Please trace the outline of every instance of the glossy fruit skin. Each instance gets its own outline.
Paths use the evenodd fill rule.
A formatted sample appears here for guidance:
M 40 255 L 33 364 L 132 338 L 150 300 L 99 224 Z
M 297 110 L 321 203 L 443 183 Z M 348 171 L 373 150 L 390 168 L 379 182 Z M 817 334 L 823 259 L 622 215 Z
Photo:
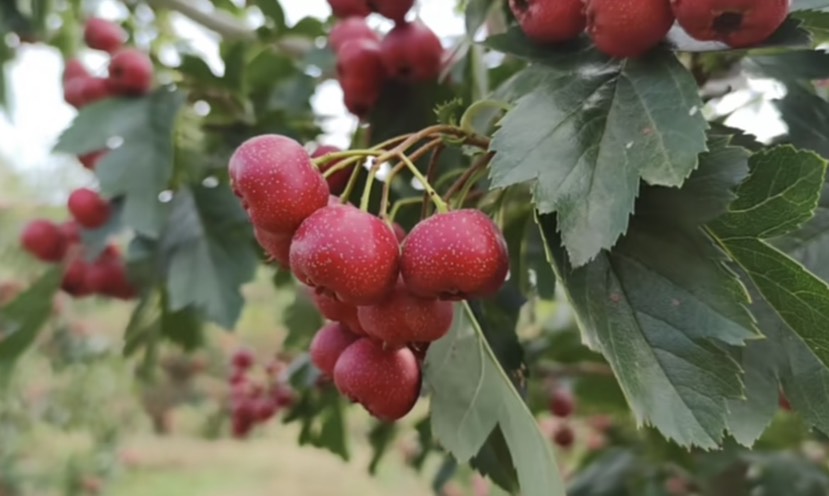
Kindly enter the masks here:
M 347 397 L 359 403 L 371 414 L 379 419 L 390 422 L 400 419 L 411 411 L 418 399 L 421 383 L 421 370 L 414 355 L 407 347 L 394 350 L 384 350 L 381 345 L 367 338 L 362 338 L 351 345 L 341 354 L 334 369 L 334 381 L 339 391 Z
M 358 306 L 340 301 L 328 294 L 321 291 L 311 290 L 311 291 L 312 299 L 320 312 L 325 318 L 343 324 L 354 334 L 360 336 L 367 336 L 366 332 L 359 321 L 358 314 Z
M 391 229 L 381 219 L 349 205 L 335 205 L 320 209 L 305 220 L 294 235 L 290 252 L 291 269 L 300 281 L 318 290 L 335 296 L 341 301 L 358 305 L 370 305 L 380 302 L 393 288 L 398 278 L 399 245 Z
M 493 221 L 479 210 L 463 209 L 433 216 L 421 222 L 413 228 L 403 243 L 400 263 L 402 276 L 409 290 L 422 297 L 457 300 L 490 296 L 497 292 L 503 285 L 509 272 L 509 259 L 506 242 L 503 235 Z
M 67 249 L 67 241 L 59 226 L 52 222 L 47 220 L 33 220 L 26 225 L 21 235 L 21 245 L 28 252 L 40 260 L 46 262 L 57 262 L 61 261 L 65 254 Z
M 402 23 L 395 26 L 385 37 L 381 43 L 382 59 L 388 75 L 394 79 L 409 83 L 427 82 L 437 80 L 441 72 L 443 52 L 443 48 L 440 40 L 432 30 L 420 21 L 409 23 Z
M 71 193 L 68 200 L 68 208 L 74 219 L 82 226 L 88 229 L 96 229 L 101 227 L 109 220 L 111 213 L 111 208 L 109 203 L 105 200 L 96 192 L 87 188 L 81 188 Z
M 415 2 L 414 0 L 372 0 L 368 3 L 373 7 L 374 11 L 385 17 L 398 23 L 404 22 L 407 14 L 412 8 Z
M 108 20 L 97 18 L 91 18 L 86 21 L 84 32 L 84 41 L 90 48 L 104 51 L 112 54 L 122 47 L 127 37 L 127 33 L 118 25 Z
M 675 19 L 668 0 L 586 0 L 587 31 L 598 49 L 609 56 L 619 58 L 634 58 L 644 55 L 659 44 L 666 37 Z
M 133 48 L 123 48 L 113 55 L 109 65 L 109 77 L 107 83 L 111 92 L 116 95 L 129 96 L 137 96 L 145 94 L 152 88 L 154 70 L 152 62 L 146 54 Z
M 281 267 L 286 269 L 290 267 L 289 258 L 290 254 L 291 234 L 276 234 L 254 227 L 254 234 L 256 239 L 259 244 L 269 256 L 273 260 L 277 262 Z
M 671 0 L 673 11 L 680 26 L 695 39 L 706 41 L 714 40 L 723 42 L 735 48 L 748 47 L 759 44 L 771 36 L 784 23 L 789 11 L 789 0 Z
M 339 171 L 326 178 L 330 191 L 332 195 L 338 195 L 343 192 L 351 176 L 354 167 L 349 167 Z M 336 153 L 342 151 L 338 147 L 327 145 L 321 145 L 311 154 L 312 158 L 316 158 L 324 156 L 330 153 Z M 336 165 L 341 161 L 337 160 L 320 167 L 320 171 L 322 174 Z
M 401 279 L 391 293 L 381 302 L 376 305 L 358 307 L 358 316 L 363 329 L 372 337 L 384 343 L 389 347 L 401 347 L 413 342 L 428 343 L 444 337 L 451 327 L 454 315 L 454 305 L 447 301 L 420 298 L 412 294 Z
M 367 0 L 328 0 L 328 2 L 331 7 L 334 16 L 338 18 L 344 18 L 354 16 L 365 17 L 371 13 L 371 8 L 370 8 Z
M 295 140 L 279 135 L 262 135 L 247 140 L 236 149 L 229 162 L 229 172 L 234 189 L 242 198 L 247 207 L 249 216 L 255 226 L 271 233 L 291 235 L 307 217 L 317 210 L 327 205 L 329 197 L 328 186 L 321 174 L 315 169 L 306 150 Z
M 380 37 L 366 22 L 364 18 L 355 16 L 342 19 L 333 26 L 329 34 L 329 45 L 335 53 L 339 52 L 343 44 L 351 40 L 362 39 L 379 43 Z
M 98 151 L 92 152 L 79 156 L 78 158 L 81 163 L 83 167 L 89 170 L 94 171 L 101 159 L 105 156 L 108 151 L 106 150 L 102 150 Z
M 549 405 L 550 412 L 555 416 L 561 418 L 567 418 L 573 414 L 575 405 L 573 395 L 568 391 L 560 389 L 555 389 L 551 395 Z
M 333 378 L 334 370 L 337 361 L 343 352 L 352 344 L 361 338 L 352 333 L 344 326 L 337 322 L 331 322 L 322 327 L 315 335 L 309 349 L 309 354 L 312 362 L 326 377 Z
M 575 39 L 584 31 L 587 21 L 583 0 L 510 0 L 509 4 L 512 11 L 526 36 L 535 42 L 542 44 L 563 42 Z
M 381 53 L 380 44 L 374 41 L 365 39 L 355 39 L 344 42 L 338 53 L 337 68 L 337 77 L 343 91 L 345 104 L 350 112 L 359 117 L 366 117 L 375 106 L 381 95 L 387 78 L 386 70 Z

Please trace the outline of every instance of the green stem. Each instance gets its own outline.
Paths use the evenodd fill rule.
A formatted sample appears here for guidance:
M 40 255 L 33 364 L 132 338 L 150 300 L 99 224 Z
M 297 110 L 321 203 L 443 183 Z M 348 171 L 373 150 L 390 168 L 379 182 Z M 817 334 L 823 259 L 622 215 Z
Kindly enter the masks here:
M 396 201 L 393 205 L 390 213 L 388 216 L 388 220 L 391 225 L 396 218 L 398 213 L 403 207 L 411 205 L 421 204 L 423 200 L 420 196 L 412 197 L 406 198 Z
M 323 177 L 327 179 L 327 178 L 360 162 L 365 158 L 361 156 L 359 157 L 354 157 L 344 160 L 340 163 L 338 163 L 323 173 Z
M 447 200 L 451 199 L 454 195 L 463 190 L 468 182 L 480 171 L 485 169 L 489 164 L 494 156 L 494 153 L 490 152 L 480 158 L 464 172 L 462 176 L 449 188 L 445 195 Z
M 405 155 L 401 151 L 396 154 L 406 165 L 414 176 L 420 181 L 432 202 L 434 203 L 436 208 L 439 213 L 446 213 L 450 210 L 447 205 L 440 196 L 429 183 L 425 176 L 420 172 L 412 161 Z
M 486 170 L 479 170 L 466 183 L 458 196 L 458 198 L 455 203 L 456 208 L 462 208 L 472 188 L 476 183 L 481 180 L 484 173 L 485 175 Z
M 345 188 L 340 196 L 341 203 L 344 204 L 348 203 L 349 198 L 356 186 L 360 173 L 364 168 L 358 164 L 353 169 L 350 176 Z
M 375 180 L 380 167 L 381 167 L 383 162 L 376 160 L 369 170 L 369 174 L 367 178 L 360 204 L 360 209 L 365 212 L 368 212 L 372 189 L 373 184 Z
M 372 156 L 377 156 L 382 154 L 382 151 L 374 150 L 348 150 L 346 151 L 329 153 L 316 158 L 312 160 L 313 164 L 318 168 L 329 163 L 345 159 L 357 159 Z
M 383 187 L 382 200 L 381 199 L 380 213 L 381 217 L 387 217 L 388 206 L 391 192 L 391 187 L 394 180 L 398 174 L 407 168 L 406 164 L 401 161 L 393 167 Z

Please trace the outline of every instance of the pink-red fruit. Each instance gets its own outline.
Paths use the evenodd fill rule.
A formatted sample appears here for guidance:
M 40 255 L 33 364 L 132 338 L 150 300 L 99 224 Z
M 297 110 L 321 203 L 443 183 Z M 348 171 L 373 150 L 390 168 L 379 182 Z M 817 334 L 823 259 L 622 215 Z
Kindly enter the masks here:
M 138 50 L 130 48 L 125 48 L 120 50 L 113 55 L 109 65 L 109 77 L 107 82 L 110 91 L 114 94 L 126 96 L 137 96 L 145 94 L 151 89 L 154 71 L 152 62 L 146 54 Z
M 412 294 L 401 280 L 390 294 L 381 302 L 376 305 L 358 307 L 358 316 L 363 328 L 369 335 L 391 347 L 401 347 L 413 342 L 423 343 L 436 341 L 446 335 L 452 325 L 454 313 L 454 307 L 452 303 L 435 299 L 420 298 Z
M 255 238 L 259 244 L 269 256 L 273 260 L 277 262 L 281 267 L 286 269 L 290 267 L 289 258 L 290 253 L 291 235 L 282 233 L 276 234 L 266 231 L 257 227 L 254 231 Z
M 309 215 L 328 204 L 329 197 L 328 186 L 321 174 L 316 170 L 306 150 L 294 140 L 280 135 L 262 135 L 248 140 L 238 147 L 229 161 L 229 173 L 234 188 L 247 206 L 251 220 L 256 227 L 274 234 L 291 235 Z
M 552 392 L 549 403 L 549 407 L 550 411 L 555 417 L 566 418 L 572 415 L 574 411 L 575 404 L 573 396 L 569 391 L 562 389 L 557 389 Z
M 412 8 L 414 4 L 414 0 L 371 0 L 369 3 L 373 10 L 383 16 L 398 23 L 404 22 L 407 14 Z
M 376 41 L 364 39 L 356 39 L 345 42 L 338 51 L 337 76 L 344 94 L 345 105 L 350 112 L 359 117 L 366 117 L 374 107 L 381 96 L 386 80 L 386 70 L 381 53 L 380 45 Z
M 68 209 L 76 221 L 82 226 L 88 229 L 96 229 L 102 227 L 110 219 L 111 209 L 109 203 L 105 200 L 95 191 L 86 188 L 82 188 L 74 191 L 69 197 L 68 202 Z
M 402 246 L 400 266 L 403 279 L 411 292 L 422 297 L 458 300 L 490 296 L 497 292 L 503 285 L 509 272 L 509 260 L 506 242 L 503 235 L 493 221 L 479 210 L 465 209 L 433 216 L 417 224 L 407 236 Z
M 733 47 L 748 47 L 759 44 L 771 36 L 783 23 L 789 12 L 789 0 L 671 0 L 672 8 L 678 22 L 689 35 L 696 39 L 706 41 L 721 41 Z
M 35 220 L 28 223 L 21 234 L 21 244 L 24 249 L 37 258 L 46 262 L 58 262 L 62 259 L 66 252 L 67 244 L 66 240 L 59 226 L 48 220 Z
M 91 77 L 91 75 L 82 62 L 78 59 L 72 59 L 66 60 L 64 71 L 62 77 L 63 82 L 65 83 L 70 80 L 77 78 L 82 78 Z
M 333 296 L 322 291 L 311 290 L 312 298 L 316 306 L 322 315 L 327 319 L 344 324 L 352 333 L 361 336 L 366 336 L 366 333 L 359 321 L 358 316 L 358 307 L 352 304 L 343 302 L 338 300 Z
M 587 22 L 583 0 L 510 0 L 509 4 L 512 11 L 526 36 L 537 43 L 555 43 L 567 41 L 577 38 L 584 30 Z
M 358 305 L 370 305 L 380 302 L 393 288 L 398 278 L 399 246 L 393 232 L 381 219 L 349 205 L 335 205 L 320 209 L 305 220 L 294 235 L 290 251 L 291 269 L 300 281 L 320 291 L 335 296 L 338 300 Z
M 587 31 L 597 48 L 607 55 L 618 58 L 633 58 L 641 56 L 653 49 L 664 39 L 674 22 L 674 17 L 669 0 L 587 0 L 586 6 L 587 22 Z
M 437 79 L 441 71 L 443 52 L 443 48 L 440 40 L 432 30 L 420 21 L 409 23 L 400 23 L 386 35 L 381 44 L 382 57 L 387 72 L 390 77 L 401 81 L 412 83 L 433 81 Z
M 108 20 L 97 18 L 89 18 L 85 24 L 84 37 L 84 41 L 90 48 L 104 51 L 109 53 L 113 53 L 121 48 L 127 37 L 126 32 L 118 25 Z
M 366 22 L 363 17 L 348 17 L 336 23 L 329 33 L 329 45 L 336 54 L 340 49 L 347 41 L 362 39 L 379 43 L 380 37 Z
M 371 13 L 371 9 L 368 0 L 327 0 L 335 17 L 341 18 L 345 18 L 353 16 L 365 17 Z
M 379 419 L 391 422 L 404 417 L 414 406 L 419 396 L 421 381 L 421 370 L 414 355 L 407 347 L 394 350 L 385 350 L 382 345 L 363 337 L 351 345 L 341 354 L 334 369 L 334 381 L 339 391 L 348 398 L 359 403 L 371 414 Z
M 254 365 L 256 358 L 252 350 L 245 348 L 238 348 L 233 354 L 231 358 L 231 362 L 234 368 L 239 371 L 247 371 Z
M 327 324 L 318 331 L 310 345 L 309 352 L 312 363 L 327 377 L 333 378 L 334 370 L 337 361 L 343 352 L 352 344 L 360 338 L 352 333 L 343 325 L 337 322 L 333 322 Z
M 570 426 L 566 424 L 562 424 L 556 428 L 553 434 L 553 441 L 559 446 L 566 449 L 572 447 L 575 440 L 575 434 L 573 430 Z
M 354 167 L 352 166 L 345 169 L 339 170 L 326 178 L 331 194 L 338 195 L 343 192 L 351 176 Z M 312 153 L 312 158 L 316 158 L 324 156 L 331 153 L 336 153 L 341 151 L 339 148 L 328 145 L 321 145 Z M 320 172 L 324 173 L 338 164 L 341 160 L 335 160 L 320 167 Z

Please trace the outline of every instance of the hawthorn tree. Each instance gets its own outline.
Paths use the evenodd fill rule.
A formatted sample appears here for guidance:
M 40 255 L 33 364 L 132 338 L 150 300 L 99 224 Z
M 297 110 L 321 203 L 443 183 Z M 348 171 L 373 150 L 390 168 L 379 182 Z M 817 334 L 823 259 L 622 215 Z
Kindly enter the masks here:
M 209 13 L 178 0 L 124 1 L 127 15 L 118 25 L 94 17 L 82 2 L 6 1 L 0 7 L 0 25 L 8 34 L 1 58 L 14 58 L 17 43 L 51 43 L 65 55 L 64 97 L 80 111 L 54 149 L 75 156 L 97 176 L 101 190 L 74 192 L 68 208 L 77 224 L 32 223 L 21 238 L 24 248 L 53 267 L 0 311 L 0 368 L 7 375 L 47 320 L 51 296 L 58 291 L 136 300 L 123 351 L 149 368 L 165 340 L 189 349 L 202 345 L 207 322 L 232 331 L 245 305 L 240 290 L 263 264 L 278 288 L 294 288 L 296 299 L 285 317 L 292 362 L 276 374 L 280 399 L 261 415 L 302 424 L 300 441 L 349 457 L 344 417 L 351 407 L 340 391 L 380 418 L 368 436 L 375 449 L 373 472 L 415 401 L 428 402 L 428 415 L 415 421 L 420 447 L 410 464 L 420 470 L 428 457 L 444 457 L 434 482 L 437 490 L 467 463 L 507 493 L 527 495 L 825 494 L 829 489 L 824 432 L 829 432 L 829 288 L 825 176 L 829 146 L 829 104 L 822 80 L 829 79 L 829 56 L 819 48 L 829 29 L 829 0 L 757 1 L 759 11 L 742 11 L 731 2 L 674 0 L 560 1 L 553 16 L 540 1 L 460 1 L 468 35 L 437 44 L 430 28 L 406 15 L 410 2 L 331 2 L 335 16 L 288 24 L 277 0 L 217 1 Z M 786 89 L 774 103 L 788 131 L 768 144 L 731 126 L 712 107 L 751 78 L 773 79 Z M 339 80 L 347 108 L 363 122 L 346 151 L 317 146 L 324 138 L 310 101 L 319 83 Z M 187 16 L 219 35 L 224 72 L 219 75 L 177 38 L 172 14 Z M 81 45 L 112 54 L 108 73 L 92 74 L 75 59 Z M 389 32 L 377 33 L 359 18 L 381 15 L 397 22 Z M 426 323 L 422 328 L 401 316 L 417 297 Z M 248 432 L 259 409 L 233 418 L 237 435 Z M 240 385 L 252 360 L 244 354 L 234 357 Z M 536 419 L 548 412 L 560 420 L 545 434 Z M 563 476 L 552 452 L 554 443 L 567 464 Z M 175 49 L 177 64 L 164 64 L 160 53 Z M 130 238 L 121 251 L 111 244 L 115 234 Z M 255 29 L 244 22 L 253 12 L 262 20 Z

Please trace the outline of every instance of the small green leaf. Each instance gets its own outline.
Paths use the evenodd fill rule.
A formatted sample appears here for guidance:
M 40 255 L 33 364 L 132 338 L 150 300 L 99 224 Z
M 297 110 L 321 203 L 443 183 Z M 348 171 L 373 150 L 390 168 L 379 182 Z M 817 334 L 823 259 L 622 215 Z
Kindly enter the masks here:
M 370 431 L 368 435 L 369 442 L 372 448 L 372 455 L 368 469 L 370 474 L 375 475 L 380 462 L 395 438 L 397 430 L 395 424 L 383 422 L 376 422 Z
M 48 271 L 26 290 L 5 306 L 0 309 L 0 383 L 5 382 L 20 356 L 33 344 L 40 330 L 48 320 L 52 314 L 53 297 L 58 290 L 62 279 L 62 270 L 59 266 Z
M 829 78 L 829 53 L 818 50 L 796 50 L 772 54 L 756 55 L 746 59 L 744 63 L 750 72 L 757 73 L 781 80 L 800 79 L 816 80 Z
M 332 387 L 321 389 L 309 388 L 302 392 L 300 397 L 283 421 L 289 423 L 297 421 L 301 423 L 301 429 L 299 437 L 299 444 L 303 446 L 309 445 L 328 450 L 346 461 L 350 458 L 347 443 L 346 427 L 343 403 L 345 399 Z
M 167 264 L 168 277 L 166 282 L 170 308 L 174 313 L 194 305 L 211 320 L 227 329 L 233 328 L 240 314 L 244 302 L 239 288 L 253 277 L 257 263 L 257 258 L 251 240 L 251 231 L 245 214 L 236 198 L 225 188 L 195 187 L 179 191 L 174 198 L 169 222 L 161 242 Z
M 518 44 L 522 52 L 533 54 L 530 58 L 539 63 L 526 70 L 538 73 L 537 86 L 518 100 L 514 109 L 507 114 L 493 140 L 492 149 L 497 153 L 490 169 L 494 188 L 535 180 L 535 203 L 541 213 L 557 213 L 564 243 L 574 267 L 584 265 L 603 249 L 610 248 L 626 230 L 642 180 L 650 184 L 675 187 L 681 185 L 698 165 L 698 155 L 706 149 L 704 130 L 708 127 L 701 113 L 702 105 L 693 78 L 671 53 L 659 51 L 646 58 L 621 62 L 606 59 L 591 48 L 574 49 L 556 56 L 547 54 L 537 59 L 535 49 Z
M 283 345 L 286 349 L 295 350 L 303 350 L 308 348 L 316 332 L 322 327 L 325 322 L 318 309 L 306 291 L 298 289 L 294 293 L 294 300 L 291 305 L 287 307 L 283 315 L 283 323 L 288 332 Z
M 262 12 L 273 24 L 275 29 L 279 31 L 284 30 L 286 27 L 285 14 L 278 0 L 257 0 L 256 4 Z
M 484 24 L 489 13 L 501 3 L 501 0 L 467 0 L 464 7 L 466 31 L 468 37 L 474 37 L 479 28 Z
M 522 492 L 525 496 L 564 496 L 564 489 L 549 444 L 538 429 L 534 418 L 509 378 L 500 366 L 469 306 L 463 303 L 458 309 L 453 327 L 448 336 L 433 344 L 429 351 L 424 367 L 424 380 L 432 394 L 431 407 L 431 420 L 434 437 L 460 462 L 466 462 L 477 454 L 495 428 L 500 426 L 516 469 Z
M 568 496 L 626 496 L 630 495 L 626 488 L 637 470 L 639 461 L 632 451 L 620 448 L 616 448 L 607 451 L 585 468 L 573 479 L 568 489 Z

